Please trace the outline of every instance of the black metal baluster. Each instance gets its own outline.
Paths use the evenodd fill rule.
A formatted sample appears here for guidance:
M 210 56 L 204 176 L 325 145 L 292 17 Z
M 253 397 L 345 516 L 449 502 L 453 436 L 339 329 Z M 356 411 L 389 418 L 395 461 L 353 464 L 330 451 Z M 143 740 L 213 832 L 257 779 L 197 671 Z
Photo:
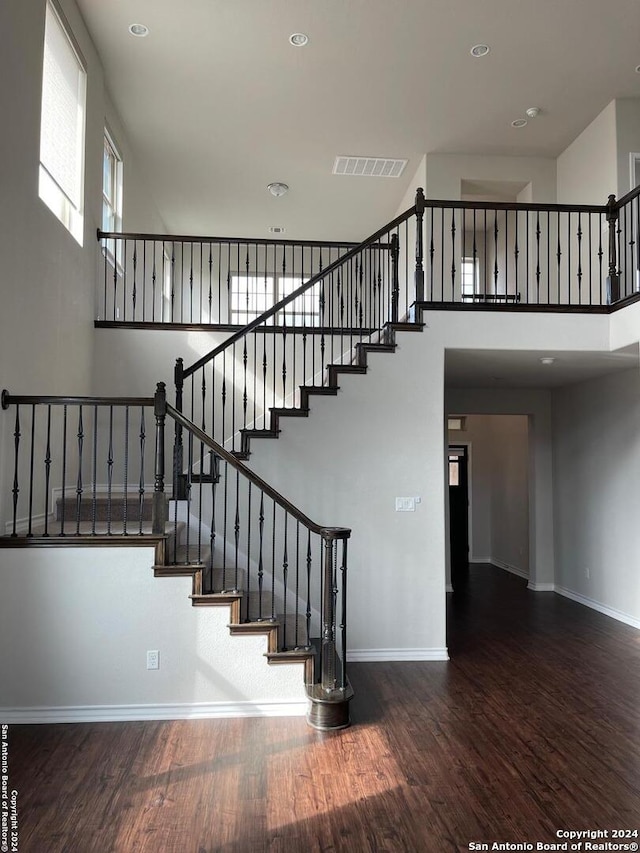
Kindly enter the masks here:
M 143 512 L 145 496 L 145 453 L 146 437 L 145 414 L 144 407 L 141 407 L 141 416 L 139 436 L 140 446 L 140 472 L 138 494 L 139 528 L 139 534 L 142 534 L 143 520 Z
M 98 433 L 98 406 L 94 403 L 93 410 L 93 430 L 92 453 L 92 469 L 91 473 L 92 485 L 91 522 L 91 535 L 96 536 L 97 506 L 97 455 Z
M 175 278 L 176 280 L 175 271 L 175 241 L 172 241 L 170 273 L 170 321 L 173 323 L 175 319 Z
M 451 250 L 452 254 L 451 263 L 451 301 L 454 301 L 455 297 L 456 262 L 455 264 L 456 256 L 455 240 L 456 238 L 455 208 L 452 208 L 451 213 L 451 225 L 450 229 L 451 233 Z
M 142 285 L 143 289 L 142 306 L 142 321 L 145 322 L 146 296 L 146 280 L 147 276 L 146 271 L 146 259 L 147 243 L 146 239 L 143 243 L 143 272 Z
M 220 440 L 223 445 L 226 445 L 225 423 L 226 407 L 226 399 L 227 395 L 226 388 L 226 349 L 222 353 L 222 376 L 221 399 L 221 427 Z
M 251 597 L 251 573 L 250 569 L 251 565 L 251 529 L 252 525 L 251 518 L 252 492 L 252 484 L 249 480 L 247 495 L 247 511 L 246 515 L 247 523 L 246 567 L 246 578 L 245 585 L 247 604 L 247 616 L 250 618 L 249 610 Z
M 117 311 L 117 290 L 118 280 L 117 259 L 116 248 L 117 248 L 115 239 L 114 238 L 113 253 L 113 322 L 120 318 Z M 127 246 L 127 242 L 125 239 L 124 244 L 124 250 L 123 254 L 126 258 Z M 106 303 L 105 306 L 105 321 L 107 316 L 106 313 Z
M 152 303 L 151 310 L 152 322 L 155 322 L 156 316 L 156 302 L 157 280 L 157 246 L 154 240 L 153 247 L 153 254 L 152 277 Z
M 440 300 L 444 301 L 445 264 L 445 213 L 444 208 L 441 208 L 440 213 L 441 213 L 440 232 L 440 251 L 441 255 L 440 262 L 440 287 L 441 291 Z
M 561 259 L 562 255 L 560 237 L 561 232 L 560 213 L 558 210 L 556 217 L 557 221 L 557 232 L 558 236 L 557 241 L 557 250 L 556 254 L 557 260 L 557 283 L 558 303 L 561 303 Z M 566 303 L 570 303 L 570 298 L 568 298 Z
M 128 506 L 128 477 L 129 455 L 129 407 L 127 404 L 124 409 L 125 415 L 124 444 L 123 465 L 123 489 L 124 493 L 123 508 L 123 535 L 127 536 Z
M 286 651 L 288 647 L 287 640 L 287 610 L 288 588 L 288 522 L 288 513 L 285 509 L 284 516 L 283 551 L 283 561 L 282 565 L 283 575 L 283 599 L 282 640 L 282 650 Z
M 113 406 L 109 406 L 109 437 L 108 444 L 107 467 L 107 535 L 111 535 L 112 513 L 112 492 L 113 470 L 114 461 L 113 444 Z
M 505 252 L 504 256 L 505 262 L 504 276 L 505 278 L 504 293 L 507 294 L 509 293 L 509 279 L 508 256 L 508 231 L 509 211 L 505 211 L 505 240 L 504 238 Z
M 275 621 L 275 578 L 276 556 L 276 503 L 272 499 L 272 505 L 273 509 L 272 516 L 272 523 L 271 564 L 271 594 L 270 617 L 270 621 Z
M 193 324 L 193 297 L 194 281 L 193 258 L 193 242 L 190 242 L 190 258 L 189 281 L 189 318 L 190 318 L 189 322 Z
M 535 271 L 536 283 L 536 302 L 539 303 L 540 297 L 540 279 L 541 275 L 540 258 L 540 239 L 541 233 L 539 211 L 536 214 L 536 267 Z
M 515 267 L 515 296 L 517 301 L 520 292 L 518 289 L 518 259 L 520 255 L 520 250 L 518 246 L 518 212 L 516 209 L 515 224 L 514 230 L 515 232 L 515 244 L 513 248 L 513 256 Z
M 161 261 L 162 275 L 161 293 L 160 304 L 160 319 L 163 324 L 165 320 L 165 310 L 166 288 L 166 263 L 167 259 L 166 254 L 166 245 L 164 239 L 162 242 L 162 257 Z
M 243 428 L 247 427 L 248 390 L 247 380 L 248 360 L 247 339 L 246 334 L 243 339 L 243 351 L 242 355 L 243 371 L 243 392 L 242 399 L 243 421 Z
M 47 419 L 46 444 L 44 464 L 45 468 L 45 502 L 44 525 L 44 536 L 49 537 L 48 527 L 49 525 L 50 475 L 52 458 L 51 455 L 51 405 L 47 405 Z
M 68 409 L 66 403 L 63 407 L 63 434 L 62 479 L 61 522 L 60 533 L 61 537 L 65 535 L 64 527 L 65 525 L 66 503 L 66 468 L 67 446 L 67 431 Z
M 35 404 L 31 405 L 31 432 L 30 455 L 29 497 L 28 508 L 28 529 L 27 536 L 30 537 L 33 535 L 32 528 L 33 506 L 34 471 L 35 437 L 35 431 L 36 409 Z
M 12 492 L 13 515 L 12 532 L 12 536 L 17 536 L 17 515 L 18 499 L 20 490 L 19 485 L 19 454 L 21 434 L 20 417 L 20 407 L 16 404 L 16 417 L 14 427 L 14 472 Z
M 300 648 L 299 627 L 299 621 L 300 615 L 299 611 L 300 593 L 300 522 L 296 520 L 295 551 L 295 585 L 294 638 L 293 646 L 296 650 Z
M 346 659 L 347 647 L 347 539 L 342 539 L 342 556 L 340 572 L 341 576 L 342 604 L 341 602 L 341 622 L 339 626 L 341 634 L 341 676 L 339 685 L 342 690 L 346 689 L 347 683 L 347 663 Z
M 582 304 L 582 279 L 583 275 L 582 264 L 582 233 L 581 214 L 579 211 L 578 214 L 577 248 L 578 260 L 577 276 L 578 284 L 578 304 Z
M 496 209 L 494 216 L 494 269 L 493 273 L 494 283 L 494 293 L 498 293 L 498 279 L 499 275 L 498 256 L 498 236 L 499 232 L 498 223 L 498 215 Z
M 190 482 L 194 464 L 194 458 L 193 447 L 194 437 L 190 430 L 188 431 L 187 448 L 187 472 L 186 499 L 186 514 L 185 537 L 185 554 L 184 563 L 186 565 L 191 563 L 191 527 L 190 523 L 191 513 L 191 486 Z M 175 533 L 177 541 L 177 528 Z M 178 502 L 175 502 L 176 507 Z
M 588 212 L 588 247 L 589 269 L 589 304 L 594 305 L 593 282 L 593 262 L 592 231 L 593 224 L 592 219 L 592 213 Z
M 213 243 L 209 241 L 209 252 L 208 265 L 209 269 L 208 290 L 208 323 L 214 323 L 213 312 L 213 294 L 212 290 L 213 272 Z M 221 322 L 220 313 L 220 309 L 218 309 L 218 316 L 215 322 L 219 323 Z
M 599 277 L 600 289 L 600 304 L 606 301 L 606 291 L 603 295 L 602 288 L 604 283 L 606 288 L 606 283 L 603 279 L 603 260 L 604 254 L 602 242 L 602 238 L 603 224 L 602 215 L 599 215 L 599 224 L 598 233 L 599 237 L 598 250 Z M 604 300 L 602 299 L 604 294 Z
M 567 213 L 567 277 L 569 292 L 569 305 L 572 301 L 571 296 L 572 291 L 571 268 L 571 213 Z
M 233 591 L 236 592 L 239 588 L 239 555 L 240 533 L 241 529 L 240 522 L 240 487 L 239 470 L 236 468 L 235 501 L 234 526 L 234 584 Z
M 81 513 L 81 508 L 83 491 L 82 462 L 84 441 L 83 408 L 81 404 L 78 411 L 78 430 L 77 434 L 78 450 L 78 464 L 76 484 L 76 535 L 80 535 Z
M 434 257 L 435 253 L 434 234 L 434 221 L 435 215 L 434 208 L 430 207 L 430 231 L 429 254 L 429 271 L 430 282 L 429 287 L 430 301 L 434 301 Z
M 397 323 L 399 318 L 399 286 L 398 269 L 399 247 L 399 239 L 397 233 L 394 232 L 391 237 L 390 245 L 391 265 L 391 323 Z
M 137 292 L 137 261 L 138 241 L 134 240 L 133 260 L 132 258 L 133 266 L 132 300 L 133 316 L 132 318 L 135 322 L 135 315 Z M 123 319 L 126 323 L 127 315 L 127 302 L 125 298 L 124 303 L 123 312 L 124 314 Z
M 211 457 L 212 470 L 211 487 L 211 502 L 212 508 L 211 512 L 210 535 L 210 576 L 209 585 L 207 591 L 214 592 L 214 574 L 215 558 L 216 536 L 216 487 L 219 481 L 219 458 L 214 452 Z
M 259 524 L 258 530 L 259 534 L 258 572 L 258 612 L 257 621 L 263 621 L 263 615 L 262 610 L 263 606 L 263 593 L 264 571 L 263 549 L 264 541 L 264 523 L 265 519 L 264 508 L 264 493 L 261 489 L 260 495 Z
M 311 617 L 312 613 L 311 604 L 311 586 L 312 564 L 311 532 L 308 528 L 307 535 L 306 573 L 306 579 L 307 597 L 305 614 L 306 646 L 308 650 L 311 646 Z
M 232 359 L 232 371 L 231 394 L 231 423 L 232 449 L 235 449 L 236 421 L 236 400 L 238 384 L 236 377 L 237 360 L 236 351 L 236 343 L 233 343 L 231 355 Z
M 228 463 L 225 459 L 224 489 L 223 502 L 223 571 L 222 575 L 223 591 L 227 591 L 227 571 L 228 567 L 227 562 L 228 521 Z

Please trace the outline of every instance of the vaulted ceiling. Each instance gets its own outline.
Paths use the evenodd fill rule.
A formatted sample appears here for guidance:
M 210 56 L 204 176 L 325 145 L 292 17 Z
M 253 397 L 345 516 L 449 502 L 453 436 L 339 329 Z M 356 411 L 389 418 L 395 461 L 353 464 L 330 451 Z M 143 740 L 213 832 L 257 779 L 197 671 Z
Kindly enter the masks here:
M 632 0 L 355 0 L 77 0 L 105 68 L 107 85 L 136 154 L 143 160 L 155 199 L 169 229 L 175 233 L 268 236 L 268 226 L 285 226 L 289 238 L 361 239 L 393 216 L 423 154 L 433 152 L 557 156 L 614 97 L 640 97 L 640 2 Z M 401 179 L 333 176 L 332 165 L 338 154 L 409 158 Z M 532 106 L 541 107 L 542 113 L 520 130 L 510 126 Z M 289 184 L 289 194 L 275 199 L 265 189 L 272 180 Z M 307 47 L 293 47 L 288 41 L 294 31 L 309 35 Z M 134 22 L 149 27 L 147 38 L 134 38 L 127 29 Z M 480 42 L 491 46 L 491 53 L 477 60 L 469 49 Z

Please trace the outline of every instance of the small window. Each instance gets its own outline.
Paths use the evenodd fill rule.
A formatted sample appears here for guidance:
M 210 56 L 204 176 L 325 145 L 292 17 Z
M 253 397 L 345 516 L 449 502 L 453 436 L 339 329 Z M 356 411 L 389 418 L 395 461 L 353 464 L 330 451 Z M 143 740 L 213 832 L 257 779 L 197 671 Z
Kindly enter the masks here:
M 477 259 L 470 257 L 463 257 L 461 267 L 461 287 L 463 296 L 472 296 L 479 292 L 478 281 L 478 264 Z
M 103 156 L 103 193 L 102 230 L 106 232 L 114 232 L 121 231 L 122 225 L 122 159 L 108 131 L 105 128 Z
M 46 8 L 41 121 L 39 184 L 39 196 L 82 246 L 83 240 L 83 185 L 86 85 L 86 72 L 82 58 L 56 7 L 48 0 Z

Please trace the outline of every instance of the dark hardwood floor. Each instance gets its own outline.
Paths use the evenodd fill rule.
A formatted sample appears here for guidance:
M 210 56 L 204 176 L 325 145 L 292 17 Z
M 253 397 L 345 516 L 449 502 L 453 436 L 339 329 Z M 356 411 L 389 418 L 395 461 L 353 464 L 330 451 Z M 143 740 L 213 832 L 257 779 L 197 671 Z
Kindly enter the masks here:
M 469 850 L 471 842 L 556 842 L 557 830 L 640 829 L 640 632 L 553 594 L 527 592 L 525 581 L 487 566 L 472 567 L 468 588 L 449 597 L 449 663 L 352 664 L 354 727 L 326 735 L 311 731 L 302 719 L 260 719 L 10 727 L 9 733 L 11 786 L 19 791 L 20 853 L 242 853 L 316 851 L 406 851 L 428 853 Z

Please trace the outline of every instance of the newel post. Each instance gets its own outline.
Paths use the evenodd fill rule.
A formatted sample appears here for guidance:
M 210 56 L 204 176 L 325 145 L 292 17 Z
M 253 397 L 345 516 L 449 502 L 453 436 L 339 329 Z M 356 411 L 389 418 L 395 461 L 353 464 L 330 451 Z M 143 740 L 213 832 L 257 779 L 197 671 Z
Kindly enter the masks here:
M 183 459 L 184 453 L 183 446 L 182 427 L 176 420 L 175 427 L 175 433 L 173 453 L 173 473 L 172 480 L 174 500 L 185 500 L 187 496 L 188 483 L 187 478 L 184 472 Z M 183 408 L 184 364 L 182 358 L 177 358 L 174 372 L 174 378 L 176 393 L 176 402 L 175 406 L 176 410 L 182 414 Z
M 425 205 L 425 200 L 423 188 L 417 188 L 415 203 L 416 213 L 416 235 L 415 258 L 415 301 L 420 302 L 424 301 L 424 280 L 423 257 L 424 253 L 423 242 L 423 224 Z
M 167 518 L 167 504 L 164 489 L 165 463 L 165 424 L 167 408 L 166 399 L 166 387 L 164 382 L 158 382 L 154 398 L 154 411 L 156 427 L 154 474 L 154 489 L 152 507 L 152 533 L 157 534 L 164 534 Z
M 619 212 L 616 202 L 615 194 L 608 197 L 606 218 L 609 225 L 608 277 L 607 278 L 607 301 L 610 304 L 620 299 L 620 286 L 619 273 L 617 259 L 617 235 L 616 235 Z
M 322 534 L 323 542 L 322 612 L 321 665 L 320 681 L 322 689 L 327 693 L 345 690 L 347 685 L 346 669 L 347 617 L 346 605 L 347 541 L 351 531 L 343 528 L 325 528 Z M 338 627 L 340 631 L 340 644 L 341 648 L 340 667 L 338 672 L 337 637 Z M 340 605 L 340 626 L 337 625 L 338 599 L 338 592 L 341 592 Z
M 391 262 L 391 285 L 392 289 L 391 296 L 391 322 L 398 323 L 399 303 L 399 275 L 398 271 L 399 251 L 399 241 L 398 234 L 394 233 L 391 238 L 390 244 Z

